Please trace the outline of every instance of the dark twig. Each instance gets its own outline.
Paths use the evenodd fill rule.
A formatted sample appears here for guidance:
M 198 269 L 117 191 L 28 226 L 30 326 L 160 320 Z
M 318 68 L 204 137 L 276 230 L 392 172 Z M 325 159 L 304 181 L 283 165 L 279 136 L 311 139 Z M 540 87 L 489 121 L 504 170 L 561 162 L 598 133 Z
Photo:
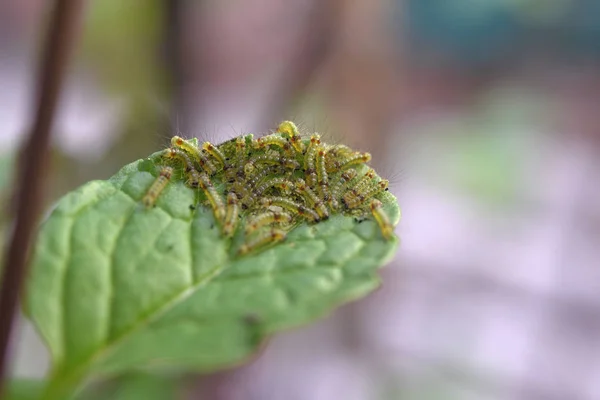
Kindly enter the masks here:
M 0 398 L 3 391 L 7 371 L 9 339 L 15 318 L 20 290 L 26 271 L 26 263 L 30 245 L 38 219 L 42 203 L 43 189 L 49 152 L 50 132 L 64 73 L 75 37 L 82 5 L 81 0 L 56 0 L 49 21 L 48 31 L 37 76 L 35 117 L 26 145 L 23 150 L 21 160 L 27 161 L 21 163 L 15 194 L 16 213 L 15 226 L 5 255 L 2 284 L 0 295 Z

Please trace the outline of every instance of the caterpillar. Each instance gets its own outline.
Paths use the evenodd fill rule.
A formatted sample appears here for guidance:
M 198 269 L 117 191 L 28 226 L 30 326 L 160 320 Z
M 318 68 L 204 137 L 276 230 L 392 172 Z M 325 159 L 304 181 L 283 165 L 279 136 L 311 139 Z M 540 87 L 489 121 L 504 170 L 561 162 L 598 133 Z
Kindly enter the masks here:
M 317 182 L 322 200 L 329 204 L 332 209 L 337 209 L 337 199 L 332 198 L 330 195 L 328 174 L 326 170 L 325 160 L 326 152 L 327 152 L 325 148 L 321 148 L 318 152 L 316 160 L 317 174 Z
M 280 229 L 272 228 L 271 230 L 258 235 L 254 238 L 247 242 L 241 245 L 238 251 L 238 254 L 241 255 L 247 254 L 259 248 L 282 241 L 286 236 L 286 232 Z
M 158 198 L 172 177 L 173 169 L 174 168 L 166 166 L 161 169 L 159 174 L 150 187 L 147 191 L 142 200 L 143 205 L 147 208 L 153 207 L 155 204 Z
M 339 204 L 337 199 L 341 197 L 341 192 L 346 188 L 348 183 L 354 179 L 357 175 L 357 170 L 350 168 L 342 173 L 337 184 L 332 188 L 331 198 L 336 200 L 334 209 L 339 208 Z
M 304 166 L 306 177 L 306 181 L 308 185 L 312 186 L 316 183 L 317 177 L 315 164 L 315 160 L 318 147 L 321 143 L 319 134 L 313 134 L 310 139 L 310 141 L 305 155 L 304 162 Z
M 217 168 L 199 149 L 189 142 L 178 136 L 174 136 L 171 140 L 172 146 L 180 149 L 186 152 L 194 158 L 194 159 L 203 170 L 210 175 L 217 173 Z
M 383 208 L 382 202 L 376 199 L 373 199 L 370 204 L 370 209 L 373 216 L 380 228 L 382 234 L 385 239 L 390 239 L 393 234 L 394 228 L 389 219 Z
M 250 158 L 244 167 L 246 174 L 252 174 L 256 170 L 257 166 L 264 165 L 276 165 L 281 166 L 285 168 L 294 170 L 299 169 L 300 165 L 296 160 L 287 157 L 283 157 L 279 154 L 275 153 L 268 154 L 263 154 Z
M 344 170 L 351 167 L 356 165 L 368 163 L 371 159 L 371 154 L 369 153 L 360 153 L 358 152 L 353 155 L 347 158 L 342 162 L 339 165 L 338 169 L 340 170 Z
M 198 185 L 203 191 L 209 203 L 213 210 L 213 212 L 217 221 L 222 222 L 225 215 L 225 207 L 221 195 L 217 191 L 213 185 L 209 177 L 204 173 L 199 173 L 198 176 L 199 180 Z
M 280 224 L 289 224 L 292 220 L 292 215 L 287 212 L 283 211 L 266 211 L 256 216 L 248 221 L 246 225 L 246 234 L 249 234 L 257 230 L 266 225 L 275 223 Z
M 215 146 L 212 143 L 208 142 L 204 142 L 202 146 L 202 148 L 205 152 L 209 154 L 223 167 L 225 167 L 227 163 L 226 162 L 226 158 L 222 152 Z
M 306 183 L 303 179 L 299 179 L 296 184 L 296 188 L 297 190 L 313 208 L 318 214 L 320 219 L 326 219 L 329 217 L 329 213 L 323 202 L 312 190 Z
M 178 148 L 171 148 L 166 149 L 163 155 L 166 159 L 173 160 L 178 160 L 184 167 L 184 172 L 188 173 L 195 168 L 193 162 L 186 152 Z
M 255 143 L 255 148 L 259 149 L 263 149 L 268 147 L 269 145 L 273 145 L 279 147 L 289 156 L 293 156 L 294 150 L 289 140 L 286 139 L 280 136 L 272 135 L 263 137 L 257 139 Z
M 224 222 L 223 225 L 223 232 L 226 237 L 231 237 L 235 231 L 239 220 L 239 209 L 238 200 L 236 194 L 230 191 L 227 196 L 227 203 Z
M 276 197 L 263 197 L 261 200 L 261 204 L 263 208 L 267 208 L 271 206 L 277 206 L 282 208 L 298 216 L 311 222 L 318 222 L 320 219 L 319 215 L 313 210 L 307 207 L 303 204 L 296 202 L 287 198 L 275 196 Z
M 289 139 L 292 146 L 293 146 L 297 153 L 302 154 L 304 153 L 304 145 L 302 142 L 297 126 L 291 121 L 284 121 L 280 123 L 276 131 Z
M 327 152 L 326 157 L 325 163 L 327 172 L 330 173 L 340 170 L 343 163 L 350 158 L 356 155 L 357 152 L 354 151 L 346 145 L 338 144 L 330 147 Z
M 255 190 L 254 193 L 257 196 L 261 196 L 264 192 L 270 188 L 276 188 L 280 189 L 284 193 L 289 193 L 294 188 L 294 184 L 285 178 L 276 177 L 269 179 Z
M 373 197 L 379 193 L 388 189 L 389 182 L 386 180 L 381 180 L 376 184 L 368 186 L 363 187 L 358 190 L 350 190 L 345 193 L 342 199 L 345 205 L 350 209 L 356 208 L 362 204 L 366 200 Z

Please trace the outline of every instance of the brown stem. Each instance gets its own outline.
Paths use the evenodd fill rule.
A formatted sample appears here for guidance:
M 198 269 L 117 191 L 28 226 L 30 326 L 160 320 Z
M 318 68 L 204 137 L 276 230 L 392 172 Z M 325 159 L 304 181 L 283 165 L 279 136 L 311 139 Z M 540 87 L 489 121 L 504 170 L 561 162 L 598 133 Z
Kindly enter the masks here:
M 75 36 L 82 5 L 81 0 L 55 0 L 51 13 L 47 35 L 37 76 L 36 97 L 37 101 L 32 128 L 21 156 L 22 161 L 15 190 L 16 210 L 15 226 L 6 251 L 3 266 L 3 276 L 0 293 L 0 397 L 2 397 L 7 371 L 10 335 L 15 318 L 19 295 L 26 269 L 29 248 L 39 216 L 43 193 L 43 184 L 47 170 L 46 166 L 48 158 L 50 133 L 63 77 Z

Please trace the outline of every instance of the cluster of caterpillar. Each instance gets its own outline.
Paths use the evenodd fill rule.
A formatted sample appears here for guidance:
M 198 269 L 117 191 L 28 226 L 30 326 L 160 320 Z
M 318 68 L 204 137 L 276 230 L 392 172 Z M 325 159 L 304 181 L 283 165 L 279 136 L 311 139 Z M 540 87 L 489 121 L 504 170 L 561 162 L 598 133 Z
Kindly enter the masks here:
M 379 226 L 384 238 L 389 239 L 393 234 L 393 227 L 377 196 L 388 189 L 389 182 L 379 177 L 373 169 L 364 167 L 371 159 L 370 154 L 355 151 L 344 145 L 329 145 L 321 141 L 320 135 L 316 133 L 307 138 L 302 138 L 295 124 L 290 121 L 283 121 L 275 133 L 256 139 L 251 135 L 241 136 L 217 145 L 205 141 L 200 147 L 177 136 L 172 138 L 171 147 L 164 150 L 161 156 L 164 165 L 142 202 L 147 208 L 152 206 L 171 177 L 174 167 L 182 172 L 187 186 L 201 190 L 225 236 L 231 238 L 244 222 L 245 241 L 236 251 L 242 255 L 271 244 L 284 240 L 288 231 L 302 222 L 314 223 L 328 219 L 331 214 L 340 213 L 361 217 L 371 214 Z

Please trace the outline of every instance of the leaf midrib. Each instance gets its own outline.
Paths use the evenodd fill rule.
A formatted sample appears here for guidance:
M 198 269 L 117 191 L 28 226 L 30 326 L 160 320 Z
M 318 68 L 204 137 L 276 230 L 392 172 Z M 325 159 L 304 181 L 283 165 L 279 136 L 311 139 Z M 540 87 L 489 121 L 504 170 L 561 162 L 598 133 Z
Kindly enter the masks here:
M 103 357 L 118 344 L 134 334 L 143 327 L 157 319 L 168 311 L 188 298 L 200 288 L 209 282 L 224 269 L 224 265 L 220 265 L 215 267 L 201 276 L 196 284 L 191 285 L 178 293 L 171 299 L 155 309 L 150 311 L 132 325 L 132 326 L 113 338 L 103 346 L 101 346 L 82 362 L 77 364 L 75 368 L 67 369 L 62 369 L 59 365 L 56 369 L 56 372 L 52 373 L 52 377 L 51 381 L 62 381 L 71 376 L 77 376 L 80 372 L 84 371 L 90 366 Z
M 153 310 L 151 309 L 127 329 L 115 336 L 107 335 L 108 341 L 92 353 L 81 362 L 77 363 L 74 367 L 63 369 L 62 365 L 68 364 L 66 356 L 67 342 L 66 344 L 64 306 L 61 318 L 63 320 L 62 327 L 61 353 L 62 364 L 58 364 L 54 369 L 51 381 L 63 381 L 72 376 L 77 376 L 103 357 L 120 343 L 148 324 L 157 319 L 162 315 L 186 299 L 201 287 L 209 282 L 224 269 L 226 265 L 218 265 L 203 274 L 195 276 L 193 260 L 193 245 L 192 249 L 192 263 L 190 267 L 192 271 L 193 283 L 182 290 Z M 72 220 L 69 235 L 69 246 L 72 246 L 73 226 L 75 221 L 80 214 L 104 200 L 119 193 L 123 194 L 137 204 L 137 201 L 122 189 L 123 184 L 132 178 L 129 178 L 119 185 L 111 184 L 116 190 L 101 198 L 97 198 L 81 207 L 72 215 L 67 216 Z M 114 246 L 117 246 L 125 227 L 136 210 L 134 205 L 119 231 Z M 111 281 L 109 299 L 114 287 L 112 283 L 114 261 L 111 258 L 110 269 Z M 70 263 L 71 252 L 69 250 L 63 274 L 66 274 Z M 190 220 L 184 219 L 192 225 L 189 229 L 193 230 L 194 216 Z M 162 210 L 173 219 L 179 219 L 166 211 Z M 200 207 L 194 211 L 194 215 L 204 209 Z M 109 300 L 111 304 L 109 307 L 112 315 L 113 301 Z M 64 298 L 65 287 L 63 283 L 62 293 Z M 112 325 L 109 318 L 108 327 Z

